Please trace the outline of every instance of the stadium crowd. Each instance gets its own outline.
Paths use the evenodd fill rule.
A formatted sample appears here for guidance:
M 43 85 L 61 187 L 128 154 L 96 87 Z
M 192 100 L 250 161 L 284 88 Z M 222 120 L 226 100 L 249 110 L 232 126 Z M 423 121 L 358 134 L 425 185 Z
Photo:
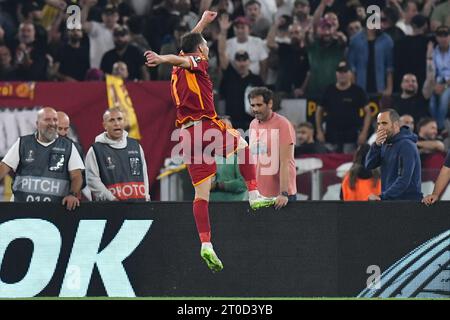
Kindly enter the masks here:
M 398 112 L 401 121 L 407 118 L 419 137 L 417 144 L 421 156 L 436 152 L 445 152 L 449 145 L 448 107 L 450 100 L 450 0 L 192 0 L 2 0 L 0 4 L 0 81 L 103 81 L 106 74 L 113 74 L 127 81 L 170 80 L 172 67 L 163 64 L 155 68 L 146 68 L 143 52 L 150 50 L 163 54 L 179 54 L 182 35 L 193 28 L 205 10 L 218 11 L 218 17 L 203 33 L 209 48 L 209 74 L 213 82 L 216 102 L 223 101 L 225 106 L 218 112 L 229 115 L 235 127 L 247 130 L 253 118 L 246 102 L 249 88 L 265 86 L 275 91 L 273 111 L 277 111 L 281 99 L 306 99 L 317 104 L 316 118 L 304 123 L 293 123 L 297 134 L 296 156 L 308 153 L 343 152 L 350 153 L 366 143 L 375 143 L 376 117 L 368 106 L 373 100 L 381 110 L 391 108 Z M 68 21 L 73 22 L 66 10 L 69 5 L 79 5 L 81 25 L 68 28 Z M 374 4 L 380 9 L 378 13 L 367 8 Z
M 359 132 L 364 121 L 358 114 L 366 105 L 369 98 L 374 99 L 383 107 L 393 107 L 401 114 L 411 114 L 417 124 L 422 117 L 431 116 L 437 121 L 439 132 L 445 135 L 448 104 L 450 97 L 449 45 L 450 1 L 428 0 L 348 0 L 344 1 L 324 0 L 159 0 L 150 1 L 138 0 L 0 0 L 0 80 L 73 81 L 102 80 L 106 73 L 118 75 L 126 80 L 170 80 L 171 68 L 164 64 L 156 69 L 145 69 L 143 52 L 149 49 L 162 54 L 177 54 L 180 49 L 180 39 L 183 34 L 192 29 L 205 9 L 215 10 L 220 14 L 204 33 L 210 48 L 209 69 L 217 99 L 225 102 L 223 113 L 230 115 L 236 127 L 247 129 L 252 118 L 245 110 L 245 89 L 249 86 L 265 85 L 274 90 L 280 98 L 304 98 L 314 101 L 333 115 L 331 132 L 316 131 L 318 140 L 325 143 L 337 129 L 350 127 Z M 336 68 L 343 58 L 347 61 L 352 83 L 350 94 L 359 96 L 347 108 L 336 113 L 326 106 L 327 100 L 344 99 L 333 87 L 336 81 Z M 81 8 L 80 16 L 81 26 L 67 29 L 67 6 L 75 4 Z M 362 144 L 366 134 L 355 138 L 355 134 L 342 135 L 337 142 Z M 366 10 L 369 5 L 376 5 L 382 10 L 379 16 Z

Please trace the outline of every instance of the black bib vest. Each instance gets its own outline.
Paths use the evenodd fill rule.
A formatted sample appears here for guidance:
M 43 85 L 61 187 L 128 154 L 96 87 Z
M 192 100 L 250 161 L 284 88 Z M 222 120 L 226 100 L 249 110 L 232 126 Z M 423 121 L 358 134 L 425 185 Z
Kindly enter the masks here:
M 103 183 L 112 193 L 118 200 L 137 201 L 145 201 L 146 193 L 144 181 L 144 176 L 139 143 L 134 139 L 127 137 L 127 146 L 122 149 L 116 149 L 111 147 L 107 144 L 97 142 L 93 144 L 93 148 L 99 169 L 100 177 Z
M 70 177 L 68 169 L 68 164 L 72 149 L 72 144 L 69 140 L 58 137 L 53 143 L 46 147 L 40 144 L 37 140 L 35 134 L 20 137 L 19 153 L 20 161 L 17 168 L 12 189 L 14 194 L 14 201 L 19 202 L 31 202 L 35 201 L 52 202 L 61 202 L 64 197 L 69 194 L 70 184 Z

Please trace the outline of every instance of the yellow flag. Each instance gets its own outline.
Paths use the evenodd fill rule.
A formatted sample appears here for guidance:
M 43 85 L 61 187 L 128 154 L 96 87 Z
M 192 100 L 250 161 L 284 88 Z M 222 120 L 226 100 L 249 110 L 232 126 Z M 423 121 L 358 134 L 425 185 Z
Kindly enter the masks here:
M 109 108 L 119 107 L 125 111 L 126 115 L 126 120 L 128 129 L 129 137 L 140 140 L 141 138 L 137 117 L 130 97 L 122 79 L 118 77 L 112 75 L 106 74 L 106 84 Z
M 8 175 L 6 175 L 4 179 L 4 190 L 3 201 L 9 201 L 12 195 L 12 187 L 11 189 L 12 183 L 12 178 Z M 1 198 L 0 200 L 1 202 Z

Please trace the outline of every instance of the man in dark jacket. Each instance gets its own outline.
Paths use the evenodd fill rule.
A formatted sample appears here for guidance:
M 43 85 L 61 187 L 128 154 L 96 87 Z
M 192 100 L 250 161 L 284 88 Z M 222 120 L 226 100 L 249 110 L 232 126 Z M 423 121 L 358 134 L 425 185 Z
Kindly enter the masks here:
M 382 193 L 379 195 L 370 195 L 368 200 L 416 200 L 420 201 L 423 197 L 421 191 L 421 164 L 418 150 L 416 144 L 417 140 L 417 136 L 411 132 L 409 128 L 405 127 L 400 127 L 398 113 L 392 109 L 386 109 L 377 116 L 377 138 L 366 157 L 365 165 L 367 169 L 374 169 L 381 166 L 381 177 Z

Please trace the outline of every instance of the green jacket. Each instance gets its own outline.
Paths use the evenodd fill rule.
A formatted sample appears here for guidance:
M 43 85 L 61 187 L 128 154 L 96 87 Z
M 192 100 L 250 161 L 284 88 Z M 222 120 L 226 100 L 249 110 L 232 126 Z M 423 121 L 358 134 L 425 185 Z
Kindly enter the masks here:
M 218 183 L 223 182 L 224 186 L 224 190 L 217 191 L 217 189 L 211 192 L 210 197 L 210 201 L 240 201 L 248 199 L 247 187 L 243 177 L 240 173 L 236 154 L 234 154 L 227 159 L 218 156 L 216 157 L 217 169 L 216 177 L 215 181 Z

